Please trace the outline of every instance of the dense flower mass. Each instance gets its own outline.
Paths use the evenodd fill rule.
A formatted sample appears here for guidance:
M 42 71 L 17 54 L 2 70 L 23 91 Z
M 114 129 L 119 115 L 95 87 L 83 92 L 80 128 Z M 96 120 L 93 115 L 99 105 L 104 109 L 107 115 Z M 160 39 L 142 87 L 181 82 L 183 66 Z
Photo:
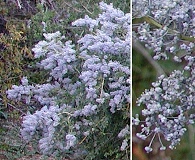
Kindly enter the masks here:
M 168 59 L 170 55 L 173 55 L 175 60 L 180 62 L 183 56 L 187 54 L 191 54 L 195 48 L 195 43 L 194 45 L 195 37 L 195 12 L 194 14 L 195 7 L 195 2 L 191 0 L 168 0 L 160 1 L 162 0 L 152 1 L 147 1 L 133 0 L 132 5 L 133 3 L 133 28 L 137 28 L 137 33 L 134 32 L 134 36 L 141 41 L 144 42 L 146 47 L 153 49 L 155 53 L 154 58 L 157 59 Z M 137 22 L 139 25 L 135 25 Z
M 153 135 L 159 137 L 163 135 L 166 140 L 171 142 L 169 147 L 172 149 L 179 143 L 181 138 L 186 130 L 186 125 L 190 124 L 194 124 L 194 120 L 195 114 L 189 112 L 194 109 L 195 98 L 195 80 L 193 76 L 193 78 L 189 78 L 184 75 L 184 72 L 179 71 L 175 71 L 168 77 L 160 76 L 157 82 L 152 83 L 153 87 L 149 90 L 145 91 L 138 100 L 138 105 L 145 104 L 146 108 L 142 110 L 142 115 L 146 117 L 145 122 L 141 124 L 142 132 L 137 134 L 138 137 L 145 140 L 148 136 Z M 135 125 L 138 125 L 140 123 L 139 116 L 133 119 Z M 151 148 L 151 144 L 147 147 Z M 164 148 L 163 144 L 161 143 L 162 147 Z
M 10 99 L 24 102 L 35 107 L 42 106 L 41 110 L 38 110 L 34 113 L 28 113 L 24 118 L 21 131 L 22 138 L 28 142 L 34 138 L 38 140 L 40 150 L 45 154 L 57 154 L 57 152 L 73 151 L 86 154 L 88 151 L 84 147 L 88 145 L 86 143 L 83 148 L 78 149 L 85 139 L 82 136 L 88 137 L 90 135 L 97 136 L 92 134 L 100 130 L 98 127 L 99 123 L 105 124 L 104 129 L 108 124 L 106 114 L 112 115 L 117 112 L 121 112 L 128 120 L 127 107 L 130 102 L 130 85 L 129 81 L 130 73 L 130 13 L 125 14 L 120 10 L 114 8 L 112 4 L 108 5 L 102 1 L 100 4 L 101 13 L 95 20 L 86 15 L 84 19 L 79 19 L 72 23 L 74 26 L 85 29 L 86 34 L 78 38 L 78 44 L 74 44 L 66 39 L 59 31 L 54 33 L 44 33 L 45 40 L 38 42 L 33 49 L 34 57 L 39 60 L 36 67 L 48 71 L 48 78 L 46 83 L 42 84 L 29 84 L 27 77 L 22 78 L 20 86 L 13 85 L 11 89 L 7 91 L 7 97 Z M 129 126 L 125 125 L 119 129 L 122 130 L 118 137 L 123 139 L 121 150 L 127 150 L 130 135 Z M 125 129 L 126 133 L 122 133 Z
M 166 148 L 163 144 L 161 139 L 162 137 L 166 140 L 170 142 L 169 148 L 174 149 L 179 142 L 187 129 L 187 125 L 194 124 L 195 118 L 194 110 L 195 98 L 195 73 L 194 75 L 195 67 L 194 63 L 195 57 L 194 58 L 195 44 L 195 5 L 194 1 L 188 0 L 165 0 L 147 1 L 133 0 L 133 36 L 144 44 L 148 48 L 153 50 L 155 54 L 154 59 L 156 60 L 173 58 L 178 64 L 184 61 L 186 62 L 180 65 L 184 65 L 184 71 L 175 70 L 169 75 L 161 75 L 156 82 L 152 83 L 152 88 L 144 92 L 137 101 L 138 106 L 144 105 L 145 109 L 142 110 L 142 114 L 145 118 L 145 121 L 140 121 L 138 113 L 133 119 L 134 125 L 141 125 L 141 133 L 137 133 L 138 137 L 144 140 L 149 137 L 151 137 L 151 141 L 149 145 L 144 148 L 148 152 L 153 151 L 152 144 L 156 136 L 161 145 L 160 150 L 165 150 Z

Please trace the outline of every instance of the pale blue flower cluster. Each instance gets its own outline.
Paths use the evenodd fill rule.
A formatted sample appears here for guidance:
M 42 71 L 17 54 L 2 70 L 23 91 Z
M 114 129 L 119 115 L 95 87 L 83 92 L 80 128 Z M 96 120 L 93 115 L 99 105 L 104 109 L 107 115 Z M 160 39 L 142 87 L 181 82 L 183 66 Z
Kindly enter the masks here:
M 50 154 L 54 151 L 53 150 L 58 148 L 57 143 L 59 146 L 59 142 L 56 142 L 56 141 L 55 137 L 54 139 L 55 127 L 59 125 L 59 123 L 60 119 L 58 115 L 59 113 L 63 108 L 58 106 L 50 106 L 49 108 L 46 106 L 45 106 L 39 111 L 37 111 L 33 114 L 28 113 L 27 115 L 23 117 L 23 121 L 22 125 L 23 129 L 21 129 L 21 135 L 24 140 L 28 142 L 29 141 L 36 137 L 36 138 L 40 138 L 39 141 L 39 147 L 43 154 Z M 36 135 L 39 131 L 42 136 L 41 138 L 36 136 Z
M 182 57 L 187 54 L 191 54 L 195 47 L 194 41 L 195 37 L 195 26 L 194 28 L 195 14 L 194 12 L 195 8 L 195 2 L 191 0 L 163 0 L 165 1 L 158 0 L 154 1 L 150 0 L 133 0 L 132 5 L 133 3 L 133 19 L 136 20 L 143 18 L 142 23 L 138 25 L 133 24 L 133 28 L 136 28 L 137 32 L 134 32 L 134 36 L 140 41 L 145 43 L 145 46 L 155 51 L 154 59 L 158 60 L 161 59 L 167 59 L 172 55 L 174 56 L 174 60 L 179 62 L 182 61 Z
M 123 152 L 126 148 L 127 146 L 128 148 L 128 144 L 130 133 L 130 126 L 129 125 L 125 125 L 127 126 L 121 130 L 118 135 L 119 138 L 124 138 L 121 146 L 120 148 Z
M 42 106 L 41 110 L 37 110 L 35 113 L 27 114 L 24 118 L 21 131 L 21 135 L 27 142 L 35 138 L 39 141 L 39 147 L 43 154 L 56 154 L 57 150 L 64 151 L 79 150 L 79 154 L 88 152 L 83 148 L 78 149 L 79 145 L 82 141 L 83 135 L 88 136 L 94 132 L 98 126 L 99 122 L 110 110 L 109 114 L 113 114 L 117 111 L 124 112 L 126 107 L 130 102 L 130 85 L 129 81 L 130 73 L 130 13 L 125 14 L 120 10 L 114 8 L 112 4 L 109 5 L 101 1 L 100 6 L 101 12 L 95 20 L 86 15 L 84 19 L 77 20 L 72 24 L 80 29 L 82 27 L 86 29 L 86 34 L 79 38 L 78 43 L 74 45 L 71 41 L 67 41 L 66 37 L 62 36 L 60 32 L 50 33 L 44 34 L 45 40 L 38 42 L 33 49 L 34 57 L 39 60 L 36 67 L 48 71 L 48 76 L 45 84 L 38 84 L 30 85 L 26 77 L 21 80 L 21 85 L 18 86 L 14 85 L 7 93 L 9 99 L 20 101 L 23 100 L 26 104 L 38 107 Z M 121 150 L 125 150 L 128 146 L 128 141 L 130 130 L 121 137 L 127 139 L 123 142 Z M 97 142 L 90 142 L 95 144 Z
M 26 77 L 23 77 L 21 81 L 23 83 L 19 86 L 13 85 L 11 89 L 7 91 L 7 96 L 8 98 L 13 100 L 22 101 L 27 104 L 30 104 L 33 100 L 40 103 L 42 105 L 50 105 L 55 104 L 56 97 L 50 94 L 51 91 L 55 91 L 57 95 L 61 93 L 57 91 L 61 90 L 60 89 L 60 84 L 56 82 L 54 84 L 46 83 L 47 84 L 28 85 L 28 79 L 27 81 Z
M 195 94 L 195 80 L 193 76 L 193 78 L 189 78 L 184 75 L 184 72 L 179 71 L 175 71 L 168 77 L 160 76 L 157 82 L 152 83 L 153 87 L 149 90 L 145 91 L 138 100 L 138 105 L 145 104 L 146 108 L 142 110 L 142 115 L 146 117 L 144 123 L 140 125 L 142 128 L 142 132 L 137 134 L 138 137 L 144 140 L 150 136 L 158 136 L 162 146 L 161 147 L 165 148 L 160 139 L 160 136 L 163 136 L 167 141 L 171 141 L 169 147 L 172 149 L 180 142 L 181 138 L 187 129 L 186 130 L 186 125 L 190 124 L 194 124 L 194 118 L 195 114 L 190 111 L 194 109 L 195 98 L 194 100 Z M 143 122 L 140 121 L 138 116 L 133 119 L 134 125 L 138 125 Z M 153 137 L 150 145 L 146 148 L 151 149 L 147 151 L 152 151 L 152 146 Z
M 50 34 L 44 34 L 46 41 L 41 41 L 31 50 L 33 50 L 35 54 L 35 58 L 39 58 L 43 56 L 45 56 L 44 57 L 43 61 L 42 59 L 39 65 L 40 68 L 44 68 L 46 70 L 50 70 L 50 75 L 56 80 L 62 81 L 63 80 L 63 76 L 69 72 L 70 70 L 70 72 L 74 70 L 74 65 L 71 63 L 74 62 L 76 59 L 76 54 L 75 56 L 76 51 L 75 50 L 74 45 L 70 44 L 73 42 L 69 41 L 67 41 L 66 40 L 65 45 L 62 41 L 64 37 L 60 35 L 62 34 L 58 31 L 58 32 Z
M 133 12 L 132 10 L 134 24 L 133 25 L 133 36 L 147 47 L 156 53 L 153 58 L 156 60 L 173 58 L 179 65 L 183 66 L 183 71 L 175 70 L 169 75 L 161 75 L 156 82 L 152 83 L 152 88 L 146 91 L 138 98 L 137 102 L 138 106 L 143 105 L 146 107 L 142 110 L 142 114 L 145 120 L 141 121 L 138 114 L 133 118 L 134 125 L 141 125 L 141 133 L 137 133 L 138 137 L 144 140 L 149 137 L 151 138 L 150 144 L 144 148 L 148 152 L 153 151 L 152 144 L 156 136 L 161 145 L 160 150 L 165 150 L 166 148 L 161 140 L 164 139 L 169 142 L 169 148 L 174 149 L 180 142 L 182 137 L 186 131 L 189 124 L 194 124 L 195 120 L 194 108 L 195 100 L 195 58 L 194 54 L 195 48 L 195 27 L 194 23 L 195 17 L 195 1 L 189 0 L 163 0 L 165 1 L 157 0 L 154 1 L 150 0 L 132 0 L 133 8 Z M 184 63 L 179 63 L 184 61 Z

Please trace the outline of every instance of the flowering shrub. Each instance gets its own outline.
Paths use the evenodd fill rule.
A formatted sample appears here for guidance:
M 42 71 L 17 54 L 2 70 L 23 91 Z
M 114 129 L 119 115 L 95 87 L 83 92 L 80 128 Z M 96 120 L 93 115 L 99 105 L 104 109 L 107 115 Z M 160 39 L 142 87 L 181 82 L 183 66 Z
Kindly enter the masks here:
M 28 113 L 23 119 L 21 135 L 26 142 L 30 142 L 33 138 L 38 141 L 40 151 L 44 154 L 53 155 L 57 155 L 61 153 L 68 155 L 79 157 L 90 155 L 90 152 L 94 152 L 94 156 L 99 153 L 98 146 L 107 143 L 103 140 L 101 140 L 102 136 L 109 142 L 113 143 L 114 139 L 118 139 L 122 146 L 117 146 L 113 152 L 117 152 L 129 149 L 129 140 L 130 128 L 128 124 L 129 114 L 130 92 L 130 29 L 130 13 L 125 14 L 121 10 L 113 8 L 112 4 L 108 5 L 101 1 L 99 6 L 102 12 L 95 20 L 86 15 L 84 19 L 79 19 L 72 23 L 73 26 L 85 28 L 85 34 L 78 39 L 78 44 L 74 44 L 59 32 L 44 34 L 45 40 L 38 42 L 33 49 L 35 59 L 41 60 L 37 64 L 38 69 L 44 69 L 48 74 L 46 83 L 42 84 L 29 84 L 28 77 L 23 77 L 19 86 L 13 85 L 11 89 L 7 91 L 7 98 L 17 101 L 22 101 L 35 108 L 42 108 L 32 113 Z M 101 151 L 104 157 L 114 154 L 107 151 Z
M 152 88 L 144 92 L 137 101 L 138 106 L 143 104 L 146 108 L 142 110 L 142 114 L 145 118 L 144 122 L 140 121 L 138 114 L 133 119 L 133 124 L 138 125 L 141 123 L 141 133 L 137 133 L 138 137 L 144 140 L 152 135 L 152 139 L 149 145 L 144 149 L 148 152 L 152 152 L 152 143 L 155 137 L 158 137 L 161 145 L 160 150 L 164 150 L 166 149 L 161 140 L 163 136 L 165 140 L 170 141 L 169 148 L 173 149 L 180 141 L 186 130 L 187 125 L 194 124 L 195 116 L 194 112 L 195 96 L 195 59 L 194 55 L 195 47 L 195 5 L 194 1 L 188 0 L 166 0 L 148 1 L 132 0 L 133 8 L 133 35 L 136 40 L 141 42 L 148 48 L 154 51 L 154 60 L 166 59 L 164 60 L 173 59 L 177 63 L 184 67 L 183 71 L 175 70 L 169 75 L 161 75 L 156 82 L 152 83 Z

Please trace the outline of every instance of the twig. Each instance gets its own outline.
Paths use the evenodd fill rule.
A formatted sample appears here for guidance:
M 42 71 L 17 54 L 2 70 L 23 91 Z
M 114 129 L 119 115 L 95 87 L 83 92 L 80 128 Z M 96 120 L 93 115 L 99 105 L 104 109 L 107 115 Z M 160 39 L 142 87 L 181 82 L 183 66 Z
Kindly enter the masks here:
M 24 112 L 20 109 L 19 109 L 13 105 L 9 103 L 8 104 L 8 105 L 15 109 L 19 111 L 23 114 L 25 115 L 27 113 Z
M 163 69 L 161 67 L 152 57 L 144 47 L 136 40 L 132 40 L 133 48 L 134 48 L 140 52 L 149 62 L 155 69 L 157 71 L 157 75 L 159 76 L 163 74 L 165 75 L 165 73 Z
M 87 6 L 86 8 L 83 4 L 82 6 L 88 13 L 92 15 L 92 11 L 91 13 L 87 8 Z
M 92 14 L 92 12 L 90 12 L 87 8 L 90 2 L 90 0 L 88 1 L 86 6 L 81 4 L 82 7 L 90 14 Z
M 70 4 L 66 2 L 63 2 L 69 7 L 74 9 L 72 10 L 74 10 L 81 13 L 82 11 L 79 10 L 75 8 Z
M 87 137 L 86 135 L 79 143 L 79 145 L 83 143 Z
M 100 98 L 102 98 L 103 93 L 104 81 L 104 77 L 102 80 L 101 89 Z
M 151 17 L 149 16 L 143 16 L 145 17 L 133 18 L 133 25 L 135 25 L 141 23 L 147 22 L 149 24 L 154 26 L 158 28 L 163 28 L 164 26 Z M 179 36 L 181 40 L 187 41 L 190 42 L 195 42 L 195 38 L 193 37 L 188 36 L 184 35 L 177 31 L 169 28 L 167 28 L 168 33 L 175 34 Z
M 192 159 L 195 160 L 195 151 L 194 153 L 195 145 L 195 127 L 194 129 L 193 125 L 189 125 L 188 127 L 189 133 L 189 138 L 190 148 L 192 156 Z

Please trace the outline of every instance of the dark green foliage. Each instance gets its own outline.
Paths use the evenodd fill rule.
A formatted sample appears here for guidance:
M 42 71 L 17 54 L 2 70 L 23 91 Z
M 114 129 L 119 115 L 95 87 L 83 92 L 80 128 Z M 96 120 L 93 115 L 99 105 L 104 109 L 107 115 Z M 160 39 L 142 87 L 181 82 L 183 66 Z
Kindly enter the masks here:
M 84 148 L 89 151 L 84 159 L 89 160 L 94 160 L 98 159 L 105 160 L 117 159 L 124 160 L 128 160 L 130 157 L 130 148 L 127 149 L 126 152 L 119 152 L 122 141 L 122 140 L 117 137 L 120 130 L 126 125 L 124 124 L 128 124 L 128 119 L 124 120 L 123 118 L 123 114 L 120 113 L 122 112 L 117 112 L 113 114 L 109 114 L 109 110 L 106 115 L 100 119 L 97 125 L 99 128 L 95 130 L 89 136 L 85 137 L 84 138 L 85 143 L 88 142 L 87 149 L 85 145 L 83 145 Z M 122 122 L 120 123 L 115 123 L 117 122 Z M 95 139 L 98 137 L 100 139 Z M 82 144 L 83 143 L 79 144 L 82 145 Z

